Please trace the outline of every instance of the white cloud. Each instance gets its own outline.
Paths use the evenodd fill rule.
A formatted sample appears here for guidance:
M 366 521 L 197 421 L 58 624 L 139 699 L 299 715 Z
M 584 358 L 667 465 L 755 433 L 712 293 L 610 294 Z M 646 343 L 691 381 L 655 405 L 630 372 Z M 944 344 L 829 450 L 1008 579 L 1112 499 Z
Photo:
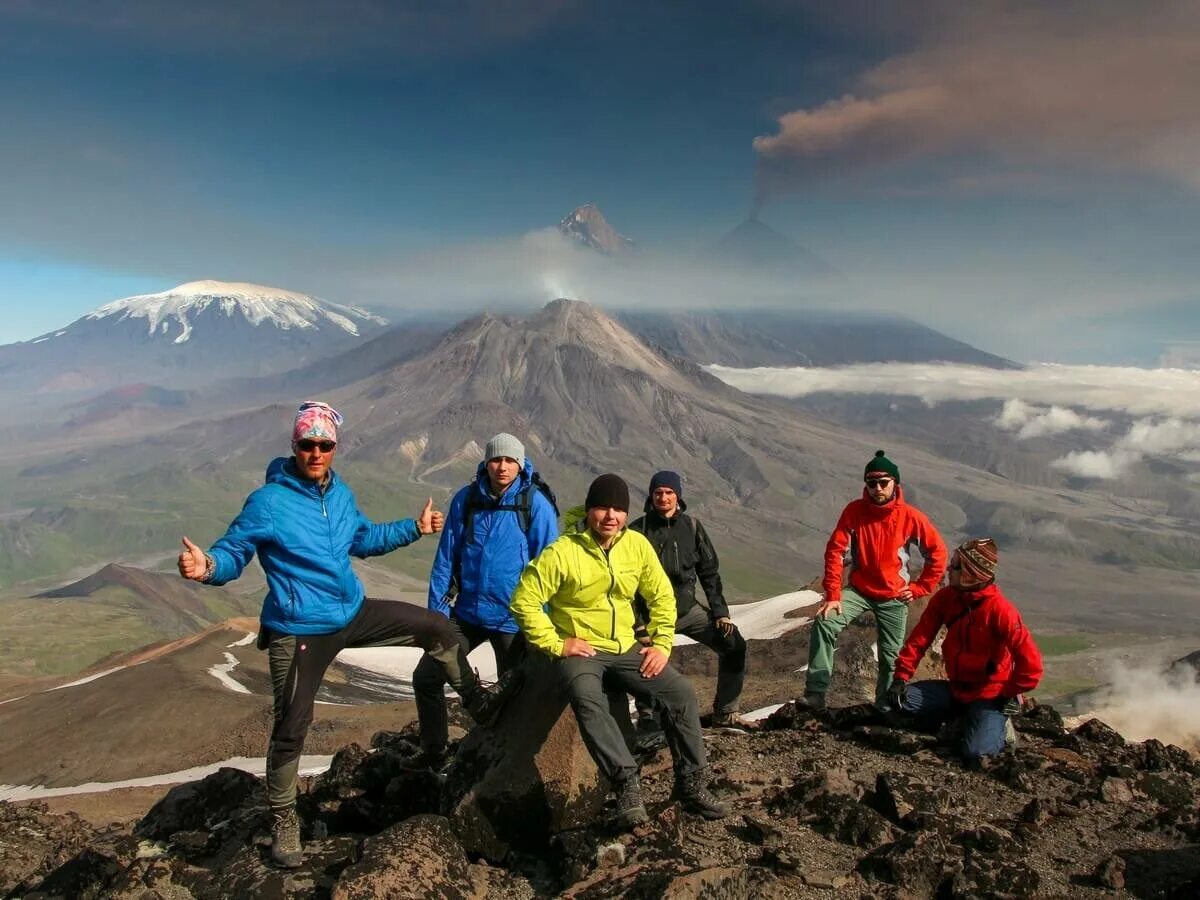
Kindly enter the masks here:
M 1161 416 L 1200 420 L 1200 370 L 1035 364 L 1020 370 L 999 370 L 956 364 L 875 363 L 834 368 L 771 368 L 737 369 L 716 365 L 707 367 L 715 376 L 746 392 L 797 397 L 823 392 L 915 397 L 930 405 L 957 400 L 1020 400 L 1028 404 L 1053 405 L 1099 412 L 1122 412 L 1135 416 Z
M 1110 451 L 1078 451 L 1069 453 L 1064 457 L 1052 462 L 1051 466 L 1081 478 L 1111 480 L 1118 477 L 1142 458 L 1141 454 L 1126 450 L 1114 450 Z
M 999 400 L 1005 404 L 991 422 L 1003 430 L 1015 431 L 1020 439 L 1075 430 L 1098 432 L 1109 426 L 1105 419 L 1081 413 L 1079 409 L 1137 417 L 1127 430 L 1107 450 L 1077 450 L 1052 463 L 1055 467 L 1076 477 L 1112 480 L 1146 457 L 1167 458 L 1183 462 L 1200 462 L 1200 371 L 1091 366 L 1034 365 L 1022 370 L 1008 371 L 961 365 L 880 363 L 833 368 L 774 368 L 736 369 L 716 365 L 707 367 L 713 374 L 742 391 L 796 397 L 822 392 L 916 397 L 929 405 L 952 401 Z
M 1071 409 L 1056 405 L 1045 408 L 1026 403 L 1019 399 L 1010 399 L 1005 401 L 1003 408 L 994 420 L 995 425 L 1003 430 L 1016 431 L 1016 438 L 1023 440 L 1041 436 L 1058 434 L 1074 430 L 1084 430 L 1097 431 L 1106 428 L 1108 424 L 1105 420 L 1095 417 L 1083 416 Z

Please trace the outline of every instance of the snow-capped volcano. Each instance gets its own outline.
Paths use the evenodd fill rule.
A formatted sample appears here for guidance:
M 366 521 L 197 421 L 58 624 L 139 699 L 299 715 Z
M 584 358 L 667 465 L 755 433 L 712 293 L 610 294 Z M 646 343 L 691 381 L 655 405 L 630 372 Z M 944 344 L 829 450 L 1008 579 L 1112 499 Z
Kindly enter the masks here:
M 378 326 L 387 324 L 385 320 L 361 308 L 330 303 L 308 295 L 255 284 L 202 280 L 183 284 L 164 292 L 129 297 L 105 304 L 86 316 L 86 320 L 110 319 L 147 319 L 147 334 L 172 336 L 172 343 L 180 344 L 190 340 L 197 319 L 207 310 L 219 311 L 229 318 L 240 317 L 253 326 L 270 325 L 283 330 L 298 329 L 319 329 L 328 323 L 358 337 L 360 322 Z
M 387 321 L 361 308 L 336 304 L 303 294 L 255 284 L 207 280 L 187 283 L 160 293 L 133 296 L 107 303 L 66 326 L 31 341 L 0 347 L 0 370 L 15 390 L 93 392 L 130 384 L 150 384 L 172 389 L 191 388 L 224 378 L 282 372 L 346 350 L 385 328 Z

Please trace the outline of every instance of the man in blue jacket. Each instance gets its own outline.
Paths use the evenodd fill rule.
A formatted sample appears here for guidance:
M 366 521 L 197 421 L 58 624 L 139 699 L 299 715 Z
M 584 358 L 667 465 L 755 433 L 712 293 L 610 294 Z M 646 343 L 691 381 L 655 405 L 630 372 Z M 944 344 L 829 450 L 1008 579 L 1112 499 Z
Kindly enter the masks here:
M 474 479 L 454 496 L 432 566 L 427 608 L 448 618 L 465 653 L 486 642 L 491 644 L 501 678 L 521 660 L 525 643 L 509 609 L 510 597 L 526 564 L 558 537 L 557 512 L 549 494 L 543 490 L 521 441 L 509 433 L 498 433 L 488 443 Z M 448 727 L 444 688 L 446 681 L 445 669 L 428 653 L 416 668 L 413 680 L 420 725 L 422 752 L 410 763 L 415 767 L 440 769 L 447 759 Z
M 257 553 L 269 587 L 260 618 L 259 647 L 268 650 L 274 700 L 274 722 L 267 759 L 267 787 L 272 814 L 272 857 L 279 866 L 294 868 L 302 863 L 299 822 L 295 807 L 298 765 L 320 682 L 337 653 L 348 647 L 401 645 L 421 647 L 443 670 L 473 716 L 484 721 L 497 709 L 493 694 L 479 685 L 447 620 L 407 603 L 367 598 L 349 560 L 384 554 L 441 529 L 444 517 L 427 502 L 418 517 L 380 524 L 371 522 L 359 510 L 352 490 L 332 471 L 341 416 L 327 404 L 309 401 L 300 406 L 293 426 L 292 457 L 275 459 L 267 469 L 266 484 L 252 493 L 224 535 L 205 552 L 186 537 L 177 565 L 182 577 L 219 586 L 237 578 Z

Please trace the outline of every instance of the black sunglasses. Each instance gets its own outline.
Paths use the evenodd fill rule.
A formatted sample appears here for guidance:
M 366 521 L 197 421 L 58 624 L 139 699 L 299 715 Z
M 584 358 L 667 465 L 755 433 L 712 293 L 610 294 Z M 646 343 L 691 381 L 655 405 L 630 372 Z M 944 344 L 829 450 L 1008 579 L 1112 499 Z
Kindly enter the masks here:
M 892 483 L 893 479 L 884 477 L 886 478 L 869 478 L 865 479 L 865 484 L 870 487 L 885 487 Z
M 329 440 L 323 440 L 319 441 L 310 439 L 303 439 L 296 441 L 295 445 L 298 450 L 305 452 L 310 452 L 319 448 L 322 453 L 330 453 L 336 448 L 336 442 Z

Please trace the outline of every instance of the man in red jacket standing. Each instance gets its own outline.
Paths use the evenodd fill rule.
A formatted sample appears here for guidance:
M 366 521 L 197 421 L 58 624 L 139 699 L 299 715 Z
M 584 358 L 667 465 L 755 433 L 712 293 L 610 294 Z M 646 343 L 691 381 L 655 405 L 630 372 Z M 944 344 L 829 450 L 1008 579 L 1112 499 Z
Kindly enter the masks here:
M 1004 597 L 994 582 L 999 553 L 991 538 L 969 540 L 958 548 L 951 563 L 949 586 L 935 593 L 899 655 L 890 694 L 893 707 L 935 721 L 961 716 L 965 719 L 962 753 L 968 761 L 997 754 L 1005 748 L 1011 727 L 1008 718 L 1021 712 L 1021 693 L 1035 689 L 1043 673 L 1042 657 L 1015 607 Z M 943 625 L 947 630 L 942 649 L 948 681 L 932 680 L 907 684 L 921 659 Z
M 945 543 L 927 516 L 903 500 L 898 467 L 879 450 L 865 467 L 863 497 L 850 503 L 841 515 L 825 550 L 823 587 L 824 597 L 812 627 L 805 699 L 810 708 L 823 709 L 833 667 L 833 654 L 840 631 L 864 612 L 873 612 L 877 625 L 878 672 L 875 703 L 885 709 L 896 657 L 904 640 L 909 602 L 932 593 L 940 582 L 946 567 L 947 553 Z M 916 543 L 925 562 L 918 580 L 910 583 L 908 547 Z M 843 570 L 847 554 L 852 561 L 848 587 L 843 587 Z

